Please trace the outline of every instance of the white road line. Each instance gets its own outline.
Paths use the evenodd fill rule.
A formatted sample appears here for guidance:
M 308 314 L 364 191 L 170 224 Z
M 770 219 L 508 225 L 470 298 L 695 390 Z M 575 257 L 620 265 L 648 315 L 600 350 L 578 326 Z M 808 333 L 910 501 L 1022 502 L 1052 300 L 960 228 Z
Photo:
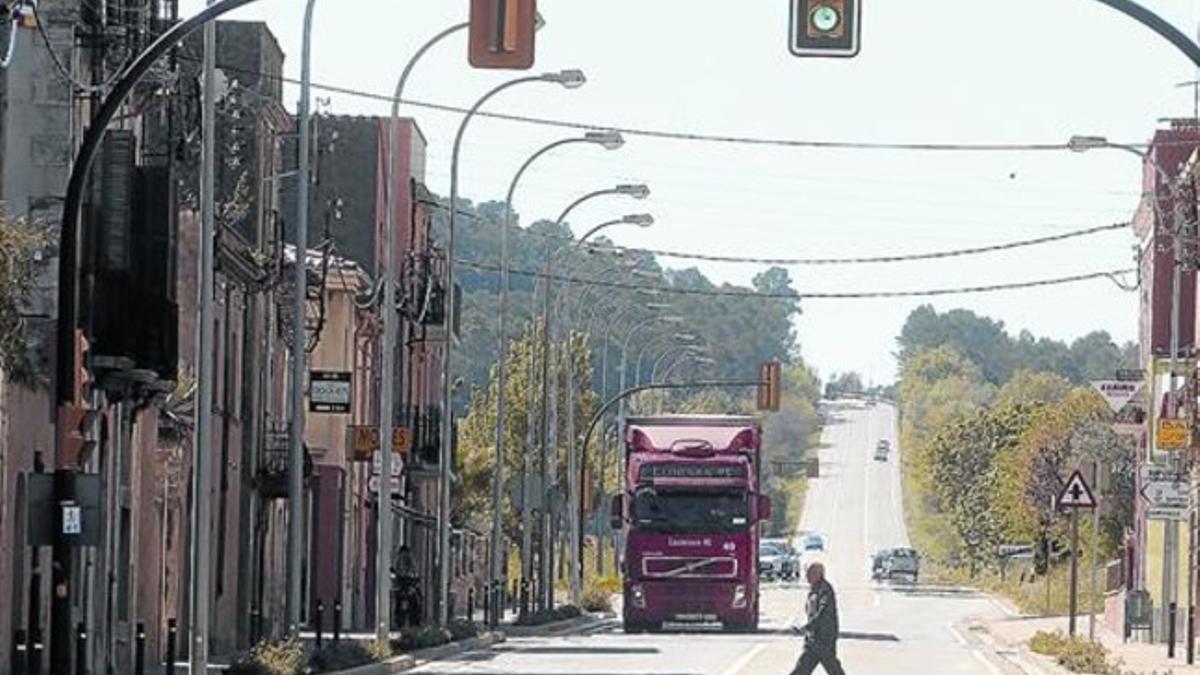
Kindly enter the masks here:
M 964 647 L 968 645 L 966 638 L 958 631 L 954 625 L 953 621 L 949 621 L 946 625 L 947 630 L 949 631 L 959 645 Z
M 744 654 L 728 668 L 721 673 L 721 675 L 737 675 L 744 668 L 768 646 L 764 643 L 760 643 L 752 649 Z

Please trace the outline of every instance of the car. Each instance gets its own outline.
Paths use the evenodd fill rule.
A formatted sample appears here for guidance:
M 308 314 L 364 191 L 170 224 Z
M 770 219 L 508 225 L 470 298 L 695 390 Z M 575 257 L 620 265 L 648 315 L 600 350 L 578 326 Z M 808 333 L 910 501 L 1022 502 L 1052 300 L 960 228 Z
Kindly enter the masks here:
M 887 461 L 890 453 L 890 442 L 886 440 L 880 440 L 876 447 L 874 458 L 877 461 Z
M 825 551 L 826 544 L 825 539 L 821 534 L 815 533 L 810 533 L 805 536 L 803 543 L 803 551 Z
M 912 548 L 894 548 L 892 549 L 884 549 L 876 553 L 872 562 L 872 578 L 878 580 L 886 580 L 905 579 L 915 584 L 919 579 L 920 555 Z
M 784 539 L 765 539 L 760 542 L 759 549 L 759 572 L 761 577 L 768 579 L 776 579 L 789 580 L 796 577 L 800 568 L 798 555 Z

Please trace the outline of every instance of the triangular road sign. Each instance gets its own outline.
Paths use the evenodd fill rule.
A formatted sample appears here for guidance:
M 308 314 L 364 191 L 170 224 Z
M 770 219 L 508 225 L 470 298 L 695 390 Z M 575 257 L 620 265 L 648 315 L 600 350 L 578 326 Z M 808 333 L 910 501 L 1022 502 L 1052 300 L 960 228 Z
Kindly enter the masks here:
M 1058 507 L 1063 508 L 1091 509 L 1097 506 L 1095 499 L 1081 472 L 1077 470 L 1072 475 L 1065 485 L 1058 498 Z
M 1140 382 L 1118 381 L 1095 381 L 1091 384 L 1104 398 L 1114 413 L 1119 413 L 1142 389 L 1144 385 Z

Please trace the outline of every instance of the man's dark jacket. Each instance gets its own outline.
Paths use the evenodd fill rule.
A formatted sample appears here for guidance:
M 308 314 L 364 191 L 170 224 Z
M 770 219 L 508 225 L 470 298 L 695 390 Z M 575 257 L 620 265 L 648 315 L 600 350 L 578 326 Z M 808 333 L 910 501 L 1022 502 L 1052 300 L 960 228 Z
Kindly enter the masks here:
M 808 596 L 806 609 L 809 622 L 804 626 L 806 646 L 820 650 L 834 648 L 839 635 L 839 622 L 837 604 L 834 588 L 824 579 L 811 586 Z

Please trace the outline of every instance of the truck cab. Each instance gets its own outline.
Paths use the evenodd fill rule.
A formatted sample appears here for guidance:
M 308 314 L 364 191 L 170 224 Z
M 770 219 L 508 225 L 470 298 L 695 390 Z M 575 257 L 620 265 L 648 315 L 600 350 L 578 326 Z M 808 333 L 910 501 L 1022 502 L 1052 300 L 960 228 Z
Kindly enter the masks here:
M 761 432 L 756 418 L 737 416 L 678 416 L 629 419 L 625 428 L 626 462 L 623 493 L 613 498 L 612 525 L 623 530 L 625 540 L 624 621 L 626 632 L 656 630 L 666 623 L 718 623 L 730 630 L 756 630 L 759 611 L 759 522 L 770 518 L 770 500 L 759 493 Z

